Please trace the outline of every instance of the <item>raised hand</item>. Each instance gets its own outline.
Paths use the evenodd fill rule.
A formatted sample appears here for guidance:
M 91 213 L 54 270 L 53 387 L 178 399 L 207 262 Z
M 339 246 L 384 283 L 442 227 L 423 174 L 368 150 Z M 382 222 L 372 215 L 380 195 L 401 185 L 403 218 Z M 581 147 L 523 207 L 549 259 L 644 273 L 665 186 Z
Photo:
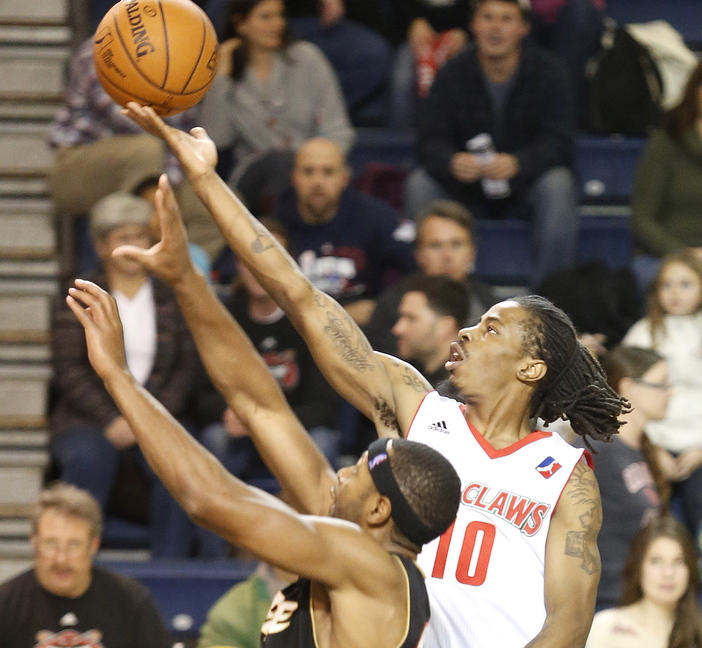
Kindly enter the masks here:
M 199 127 L 191 129 L 190 134 L 168 125 L 159 117 L 151 107 L 139 105 L 135 102 L 129 102 L 122 112 L 140 126 L 147 132 L 164 140 L 178 159 L 191 181 L 206 173 L 214 171 L 217 163 L 217 154 L 216 147 L 203 128 Z
M 155 195 L 155 202 L 160 224 L 161 240 L 150 248 L 146 249 L 131 245 L 121 246 L 114 250 L 113 256 L 123 256 L 139 262 L 148 272 L 157 276 L 167 283 L 173 286 L 190 273 L 196 272 L 188 250 L 188 240 L 183 219 L 173 191 L 166 175 L 164 173 L 159 179 L 159 185 Z
M 85 329 L 89 360 L 98 375 L 104 380 L 113 372 L 127 372 L 122 327 L 116 303 L 113 297 L 94 283 L 76 278 L 75 287 L 69 288 L 69 294 L 66 299 L 68 305 Z

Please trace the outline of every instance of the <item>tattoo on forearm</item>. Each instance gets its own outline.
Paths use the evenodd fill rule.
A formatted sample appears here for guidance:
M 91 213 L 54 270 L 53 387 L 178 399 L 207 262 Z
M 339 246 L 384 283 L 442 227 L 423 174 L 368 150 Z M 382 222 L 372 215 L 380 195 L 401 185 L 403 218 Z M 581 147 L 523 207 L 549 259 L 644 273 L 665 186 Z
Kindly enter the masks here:
M 580 462 L 573 474 L 572 481 L 568 488 L 568 497 L 576 501 L 582 512 L 578 519 L 583 531 L 577 530 L 569 531 L 566 536 L 565 554 L 582 559 L 581 567 L 589 576 L 600 571 L 600 560 L 597 548 L 597 536 L 602 520 L 601 504 L 597 496 L 598 492 L 597 484 L 593 474 Z
M 274 238 L 269 231 L 262 227 L 256 226 L 254 223 L 252 226 L 256 235 L 256 239 L 252 242 L 251 247 L 252 251 L 257 254 L 265 251 L 275 246 L 276 242 Z
M 328 324 L 324 328 L 325 334 L 332 339 L 334 345 L 341 355 L 346 363 L 359 372 L 374 368 L 372 349 L 364 336 L 336 313 L 327 311 Z

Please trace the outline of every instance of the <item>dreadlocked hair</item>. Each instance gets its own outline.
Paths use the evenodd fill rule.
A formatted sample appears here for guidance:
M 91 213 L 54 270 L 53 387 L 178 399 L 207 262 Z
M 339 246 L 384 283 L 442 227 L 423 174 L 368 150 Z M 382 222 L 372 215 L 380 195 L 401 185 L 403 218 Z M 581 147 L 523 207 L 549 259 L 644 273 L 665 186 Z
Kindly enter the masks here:
M 574 326 L 566 314 L 545 298 L 535 295 L 529 295 L 513 299 L 528 313 L 523 329 L 523 344 L 525 353 L 546 363 L 547 374 L 540 382 L 532 398 L 530 417 L 535 418 L 540 417 L 547 425 L 562 417 L 568 420 L 574 432 L 580 435 L 589 449 L 593 450 L 589 439 L 608 441 L 623 423 L 619 419 L 621 414 L 631 410 L 629 403 L 610 386 L 598 361 L 579 343 Z

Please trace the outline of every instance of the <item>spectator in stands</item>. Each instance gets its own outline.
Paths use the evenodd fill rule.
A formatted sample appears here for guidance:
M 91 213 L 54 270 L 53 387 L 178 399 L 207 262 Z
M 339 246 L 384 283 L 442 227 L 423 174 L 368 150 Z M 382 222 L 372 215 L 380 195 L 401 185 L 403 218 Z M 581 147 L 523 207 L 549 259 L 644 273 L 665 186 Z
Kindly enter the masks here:
M 598 612 L 594 618 L 586 648 L 608 648 L 629 646 L 639 648 L 657 648 L 663 646 L 693 648 L 702 648 L 702 616 L 699 605 L 699 582 L 694 545 L 686 528 L 674 518 L 665 516 L 655 520 L 640 530 L 632 544 L 623 572 L 623 595 L 617 608 Z
M 434 388 L 450 376 L 444 366 L 448 359 L 448 350 L 452 342 L 459 338 L 458 334 L 467 318 L 469 299 L 466 284 L 444 276 L 428 276 L 420 274 L 414 276 L 400 302 L 398 319 L 392 330 L 397 339 L 397 345 L 400 358 L 413 364 Z
M 575 125 L 571 87 L 565 67 L 554 55 L 524 41 L 529 29 L 529 10 L 523 0 L 479 0 L 470 25 L 475 43 L 446 63 L 438 72 L 427 100 L 419 116 L 419 155 L 422 166 L 409 176 L 406 187 L 405 204 L 408 215 L 414 217 L 423 206 L 435 198 L 452 197 L 464 203 L 480 218 L 517 217 L 531 221 L 535 263 L 531 283 L 536 286 L 545 275 L 574 263 L 578 228 L 576 182 L 570 167 Z M 466 150 L 469 141 L 479 135 L 487 135 L 493 140 L 496 153 L 481 155 Z
M 702 183 L 702 62 L 691 74 L 680 103 L 667 114 L 663 128 L 652 135 L 639 161 L 632 194 L 632 231 L 641 255 L 634 260 L 634 267 L 641 286 L 644 291 L 655 274 L 661 257 L 691 246 L 702 259 L 702 194 L 700 190 Z
M 33 568 L 0 585 L 0 648 L 32 648 L 38 646 L 148 646 L 152 648 L 169 648 L 173 643 L 148 590 L 141 583 L 94 566 L 93 561 L 100 544 L 102 519 L 99 505 L 89 493 L 70 485 L 55 483 L 41 493 L 33 506 L 31 515 L 34 564 Z
M 48 131 L 49 144 L 55 151 L 54 163 L 50 173 L 50 192 L 57 214 L 67 222 L 79 215 L 86 215 L 97 201 L 115 191 L 131 192 L 147 180 L 159 176 L 165 169 L 174 184 L 184 213 L 191 240 L 204 248 L 211 259 L 215 259 L 223 247 L 223 239 L 203 206 L 192 191 L 175 159 L 157 138 L 144 133 L 129 119 L 121 114 L 121 109 L 106 93 L 98 80 L 93 61 L 93 38 L 91 37 L 78 48 L 71 58 L 68 80 L 63 103 Z M 194 111 L 190 110 L 167 120 L 173 125 L 188 131 L 194 124 Z
M 232 149 L 234 161 L 233 169 L 228 177 L 228 184 L 240 194 L 249 207 L 258 215 L 270 214 L 278 195 L 288 186 L 295 149 L 308 139 L 320 135 L 332 139 L 345 151 L 349 149 L 354 139 L 337 79 L 329 63 L 314 44 L 292 40 L 285 20 L 283 0 L 232 0 L 229 6 L 230 16 L 226 38 L 220 47 L 220 64 L 212 87 L 201 103 L 199 120 L 220 150 Z
M 350 176 L 343 151 L 334 141 L 314 137 L 297 151 L 292 177 L 293 190 L 288 191 L 281 199 L 276 216 L 286 226 L 301 269 L 319 289 L 331 295 L 343 304 L 357 323 L 366 324 L 372 312 L 376 298 L 384 286 L 390 272 L 405 274 L 416 269 L 411 246 L 415 228 L 409 223 L 401 223 L 399 214 L 386 203 L 348 187 Z
M 397 50 L 392 70 L 391 87 L 392 96 L 390 118 L 390 126 L 401 131 L 415 126 L 417 97 L 426 96 L 437 69 L 447 60 L 455 55 L 465 47 L 468 39 L 467 29 L 470 12 L 470 3 L 465 0 L 448 0 L 438 3 L 433 0 L 393 0 L 393 13 L 403 36 L 403 41 Z
M 50 417 L 51 451 L 62 480 L 86 489 L 97 499 L 104 513 L 115 485 L 120 459 L 138 463 L 151 484 L 151 550 L 154 557 L 178 557 L 188 555 L 194 536 L 194 526 L 150 469 L 137 446 L 131 429 L 89 363 L 81 327 L 62 298 L 57 304 L 51 326 L 54 403 Z M 128 363 L 140 383 L 155 395 L 173 415 L 186 423 L 191 416 L 190 403 L 194 390 L 198 361 L 194 346 L 170 289 L 147 275 L 139 264 L 127 259 L 112 256 L 112 250 L 128 242 L 148 249 L 152 242 L 149 227 L 153 206 L 146 200 L 122 193 L 114 193 L 102 199 L 91 209 L 90 222 L 91 233 L 103 267 L 87 276 L 96 283 L 110 290 L 117 300 L 124 324 Z
M 312 43 L 321 50 L 336 72 L 346 105 L 354 121 L 364 121 L 370 114 L 376 119 L 384 119 L 384 109 L 378 114 L 377 104 L 382 102 L 382 93 L 388 78 L 391 62 L 391 48 L 381 34 L 388 30 L 387 20 L 377 0 L 354 0 L 350 3 L 343 0 L 285 0 L 285 10 L 293 35 Z M 210 0 L 205 9 L 213 21 L 223 41 L 228 37 L 229 21 L 221 18 L 227 15 L 233 15 L 233 0 Z
M 447 200 L 437 200 L 423 208 L 417 218 L 415 246 L 415 256 L 420 273 L 427 276 L 445 276 L 464 283 L 468 291 L 470 302 L 466 320 L 461 325 L 473 326 L 486 310 L 499 301 L 492 288 L 475 277 L 473 273 L 477 252 L 473 219 L 469 211 L 459 202 Z M 398 308 L 409 281 L 413 281 L 414 274 L 400 280 L 381 293 L 365 331 L 374 349 L 394 355 L 398 353 L 395 337 L 391 331 L 398 318 Z
M 337 466 L 340 452 L 340 435 L 336 428 L 340 399 L 318 369 L 304 341 L 280 308 L 264 290 L 246 267 L 240 263 L 232 294 L 225 304 L 263 358 L 279 385 L 293 411 L 332 466 Z M 230 473 L 245 481 L 270 475 L 258 454 L 246 428 L 208 379 L 204 378 L 198 397 L 199 422 L 203 427 L 202 444 L 215 455 Z M 222 558 L 228 555 L 228 544 L 223 538 L 205 530 L 197 530 L 200 543 L 198 556 L 206 558 Z M 275 221 L 265 218 L 264 223 L 284 247 L 289 248 L 285 228 Z
M 659 447 L 659 460 L 666 476 L 671 481 L 673 496 L 680 496 L 686 524 L 693 535 L 698 533 L 702 519 L 702 397 L 702 281 L 702 262 L 694 250 L 684 250 L 664 258 L 653 284 L 647 316 L 634 324 L 623 340 L 624 344 L 655 349 L 668 360 L 670 385 L 672 395 L 667 415 L 662 421 L 651 421 L 646 427 L 647 436 Z
M 295 576 L 260 561 L 254 573 L 246 580 L 232 587 L 210 608 L 205 622 L 201 628 L 197 648 L 261 648 L 261 628 L 268 614 L 274 595 L 295 580 Z
M 648 421 L 659 420 L 665 418 L 670 394 L 668 383 L 668 367 L 664 358 L 653 350 L 620 346 L 603 356 L 602 363 L 609 385 L 631 403 L 632 409 L 621 417 L 624 423 L 611 443 L 594 442 L 593 447 L 597 453 L 594 463 L 595 475 L 599 484 L 602 503 L 602 525 L 598 539 L 602 568 L 596 604 L 597 608 L 612 607 L 621 599 L 621 573 L 632 541 L 638 530 L 667 509 L 670 488 L 657 460 L 657 450 L 644 431 Z

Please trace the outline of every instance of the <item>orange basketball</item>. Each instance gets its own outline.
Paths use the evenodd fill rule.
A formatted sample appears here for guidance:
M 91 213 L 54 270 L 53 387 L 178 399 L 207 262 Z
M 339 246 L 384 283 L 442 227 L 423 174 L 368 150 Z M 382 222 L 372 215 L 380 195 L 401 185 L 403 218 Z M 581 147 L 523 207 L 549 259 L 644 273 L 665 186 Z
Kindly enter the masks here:
M 120 0 L 104 16 L 95 33 L 93 55 L 98 78 L 106 91 L 114 101 L 123 106 L 130 101 L 151 106 L 162 116 L 174 115 L 196 104 L 207 92 L 214 78 L 218 61 L 218 42 L 214 28 L 203 10 L 190 0 Z

